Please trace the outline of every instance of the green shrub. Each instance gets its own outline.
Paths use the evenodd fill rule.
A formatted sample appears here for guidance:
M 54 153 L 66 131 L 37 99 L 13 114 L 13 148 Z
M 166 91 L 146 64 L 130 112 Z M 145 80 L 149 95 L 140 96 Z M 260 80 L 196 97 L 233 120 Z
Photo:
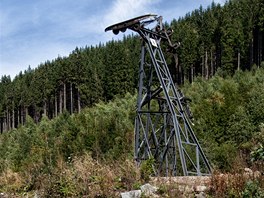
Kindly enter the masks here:
M 264 198 L 264 190 L 262 189 L 257 181 L 253 181 L 249 180 L 251 181 L 246 182 L 245 188 L 242 192 L 241 194 L 243 198 Z
M 141 179 L 146 182 L 148 182 L 150 180 L 150 176 L 153 176 L 154 172 L 153 166 L 155 166 L 155 160 L 152 156 L 152 158 L 150 158 L 142 162 L 140 166 L 140 171 Z
M 264 162 L 264 148 L 262 144 L 261 144 L 250 153 L 251 157 L 251 161 L 253 162 L 257 161 L 261 161 Z

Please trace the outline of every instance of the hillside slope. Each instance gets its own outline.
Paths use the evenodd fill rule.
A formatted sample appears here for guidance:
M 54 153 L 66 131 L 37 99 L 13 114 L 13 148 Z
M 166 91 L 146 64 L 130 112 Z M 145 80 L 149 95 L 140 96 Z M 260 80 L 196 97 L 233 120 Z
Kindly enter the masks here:
M 110 196 L 115 196 L 117 192 L 134 189 L 144 182 L 149 180 L 147 175 L 151 175 L 151 167 L 147 163 L 139 169 L 134 166 L 133 157 L 133 136 L 136 96 L 127 93 L 125 97 L 115 99 L 107 103 L 100 102 L 93 107 L 84 109 L 78 114 L 71 115 L 65 112 L 50 121 L 46 116 L 37 124 L 29 117 L 24 125 L 0 136 L 0 172 L 0 191 L 21 193 L 39 190 L 47 197 L 62 196 L 81 196 L 88 195 L 93 197 L 95 192 Z M 186 95 L 192 99 L 191 108 L 194 117 L 193 128 L 209 160 L 215 171 L 235 173 L 243 171 L 246 166 L 263 173 L 263 156 L 264 126 L 264 69 L 256 69 L 250 72 L 236 72 L 234 76 L 226 79 L 216 76 L 208 80 L 197 79 L 191 84 L 185 84 L 182 89 Z M 259 188 L 264 186 L 262 176 L 258 181 L 254 181 L 254 185 Z M 248 184 L 244 180 L 238 190 L 243 191 Z M 231 187 L 222 191 L 231 191 Z
M 26 115 L 31 116 L 35 122 L 39 122 L 43 114 L 50 118 L 56 117 L 65 110 L 71 113 L 78 112 L 83 108 L 92 106 L 100 100 L 107 101 L 113 99 L 115 95 L 123 95 L 128 92 L 132 92 L 137 88 L 138 76 L 138 64 L 140 52 L 140 39 L 136 36 L 124 36 L 123 41 L 110 41 L 105 44 L 99 44 L 95 47 L 91 46 L 79 47 L 72 51 L 68 57 L 58 57 L 54 60 L 48 60 L 33 70 L 29 67 L 26 71 L 19 73 L 12 82 L 9 76 L 2 76 L 0 82 L 0 132 L 7 131 L 25 123 Z M 232 76 L 238 70 L 251 70 L 253 66 L 263 67 L 264 55 L 264 6 L 262 0 L 230 0 L 223 6 L 213 3 L 206 9 L 201 7 L 181 18 L 173 21 L 169 24 L 173 30 L 172 41 L 181 43 L 175 55 L 166 52 L 166 59 L 174 80 L 179 85 L 192 81 L 198 75 L 207 80 L 217 73 L 223 77 Z

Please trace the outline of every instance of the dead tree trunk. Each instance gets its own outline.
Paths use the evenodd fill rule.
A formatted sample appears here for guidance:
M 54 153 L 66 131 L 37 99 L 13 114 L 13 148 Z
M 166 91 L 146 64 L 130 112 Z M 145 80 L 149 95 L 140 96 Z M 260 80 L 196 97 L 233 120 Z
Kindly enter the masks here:
M 204 56 L 202 54 L 202 58 L 201 69 L 201 77 L 204 78 L 204 73 L 205 75 L 204 69 L 205 71 L 204 67 L 205 63 L 204 62 Z
M 251 68 L 254 62 L 254 43 L 253 32 L 251 33 L 252 37 L 250 43 L 250 61 L 249 59 L 250 64 L 250 68 Z
M 11 111 L 7 110 L 7 120 L 8 118 L 7 127 L 8 132 L 11 128 L 11 119 L 10 112 Z
M 239 72 L 240 68 L 240 52 L 238 50 L 238 55 L 237 59 L 238 59 L 237 69 Z
M 55 95 L 54 102 L 55 108 L 54 117 L 57 117 L 58 110 L 57 101 L 57 96 L 55 92 Z
M 70 83 L 70 112 L 72 115 L 73 111 L 73 96 L 72 83 Z
M 44 99 L 43 112 L 44 116 L 47 116 L 47 101 L 48 100 Z
M 61 115 L 62 111 L 62 107 L 63 99 L 62 101 L 63 95 L 62 90 L 60 87 L 60 91 L 59 102 L 59 112 Z
M 189 82 L 192 83 L 194 78 L 194 67 L 195 66 L 191 65 L 189 75 Z
M 66 102 L 66 84 L 64 81 L 63 88 L 63 109 L 65 112 L 67 107 Z
M 213 54 L 213 50 L 211 47 L 210 52 L 210 70 L 211 68 L 210 73 L 211 73 L 210 76 L 211 78 L 213 76 L 215 71 L 214 70 L 214 61 Z
M 263 34 L 259 29 L 258 36 L 258 65 L 260 66 L 262 61 L 262 57 L 264 56 L 262 56 L 263 46 Z
M 206 49 L 205 54 L 205 79 L 208 80 L 209 78 L 209 73 L 208 60 L 208 53 Z
M 7 129 L 6 128 L 7 124 L 6 126 L 6 122 L 7 118 L 6 120 L 6 114 L 4 114 L 3 123 L 3 131 L 4 133 Z
M 15 118 L 14 114 L 15 116 L 14 109 L 11 109 L 13 110 L 9 113 L 11 114 L 10 117 L 11 126 L 11 130 L 14 129 L 14 124 Z
M 28 112 L 28 107 L 26 107 L 25 110 L 25 122 L 27 118 L 27 117 L 29 113 Z
M 176 81 L 178 85 L 184 84 L 183 83 L 183 75 L 181 65 L 179 63 L 178 55 L 176 54 L 172 55 L 174 56 L 175 66 L 176 72 L 175 77 L 176 75 Z
M 21 124 L 24 125 L 24 119 L 25 107 L 23 104 L 21 107 L 21 116 L 20 114 L 21 118 Z
M 21 113 L 22 109 L 21 111 L 22 108 L 20 104 L 17 110 L 17 127 L 20 123 L 21 125 Z
M 79 88 L 77 92 L 78 102 L 78 113 L 80 113 L 81 107 L 81 102 Z

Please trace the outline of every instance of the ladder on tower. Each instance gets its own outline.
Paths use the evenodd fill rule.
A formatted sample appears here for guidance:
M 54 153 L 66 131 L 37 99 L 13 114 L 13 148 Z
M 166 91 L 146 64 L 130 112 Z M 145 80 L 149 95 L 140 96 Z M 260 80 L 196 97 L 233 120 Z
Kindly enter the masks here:
M 116 35 L 121 31 L 123 32 L 129 29 L 138 33 L 142 39 L 139 75 L 139 83 L 136 115 L 135 122 L 135 146 L 134 154 L 137 164 L 140 165 L 143 161 L 153 159 L 154 163 L 152 163 L 153 171 L 156 176 L 168 176 L 211 175 L 211 167 L 192 129 L 190 119 L 190 113 L 186 99 L 182 93 L 173 81 L 163 53 L 161 43 L 166 43 L 169 50 L 174 52 L 179 45 L 171 43 L 170 36 L 173 30 L 164 28 L 162 22 L 162 16 L 151 15 L 145 15 L 128 20 L 108 27 L 105 31 L 112 30 Z M 151 29 L 146 28 L 146 26 L 156 21 L 156 25 Z

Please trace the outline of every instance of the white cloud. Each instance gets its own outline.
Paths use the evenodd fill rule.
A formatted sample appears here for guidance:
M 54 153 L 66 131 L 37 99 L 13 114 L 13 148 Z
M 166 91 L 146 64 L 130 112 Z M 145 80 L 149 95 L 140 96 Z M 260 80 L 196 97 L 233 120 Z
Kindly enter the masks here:
M 127 1 L 121 0 L 115 0 L 107 10 L 104 10 L 104 15 L 100 24 L 99 29 L 102 30 L 111 25 L 139 16 L 146 14 L 156 14 L 157 9 L 155 7 L 156 5 L 162 1 L 163 0 L 125 0 Z M 120 33 L 118 36 L 112 34 L 112 32 L 108 32 L 110 33 L 106 33 L 102 36 L 105 41 L 113 39 L 115 40 L 122 39 L 124 35 Z M 131 32 L 132 31 L 128 31 L 124 34 L 130 34 Z
M 220 5 L 224 5 L 227 0 L 213 0 L 215 3 L 219 3 Z M 212 0 L 210 2 L 211 4 Z
M 80 0 L 69 3 L 66 4 L 64 0 L 58 0 L 50 2 L 42 1 L 37 1 L 11 5 L 7 3 L 6 5 L 0 8 L 0 75 L 11 75 L 12 78 L 21 71 L 25 70 L 29 65 L 33 68 L 37 66 L 43 61 L 55 59 L 58 55 L 67 56 L 76 46 L 81 47 L 87 45 L 94 44 L 90 34 L 93 29 L 92 24 L 89 24 L 89 14 L 91 11 L 86 9 L 88 8 L 92 9 L 92 6 L 96 4 L 94 1 Z
M 177 18 L 194 9 L 200 4 L 209 5 L 212 0 L 112 0 L 108 1 L 104 0 L 77 0 L 73 1 L 57 0 L 48 1 L 38 0 L 28 0 L 26 1 L 12 0 L 1 1 L 0 14 L 0 76 L 6 74 L 13 76 L 23 70 L 27 69 L 29 64 L 33 68 L 43 62 L 56 58 L 58 55 L 65 56 L 69 54 L 76 46 L 81 47 L 99 44 L 99 42 L 104 43 L 112 39 L 122 39 L 123 33 L 117 36 L 110 32 L 105 34 L 104 30 L 107 26 L 141 15 L 150 13 L 162 15 L 165 21 L 171 22 L 172 18 Z M 215 2 L 223 4 L 225 0 L 215 0 Z M 126 34 L 132 33 L 128 31 Z
M 105 23 L 108 23 L 108 25 L 112 25 L 112 24 L 120 22 L 140 15 L 152 13 L 152 12 L 154 9 L 154 5 L 159 2 L 161 1 L 159 0 L 129 0 L 125 1 L 121 0 L 116 0 L 112 5 L 112 7 L 108 10 L 108 14 L 105 15 L 104 18 Z

